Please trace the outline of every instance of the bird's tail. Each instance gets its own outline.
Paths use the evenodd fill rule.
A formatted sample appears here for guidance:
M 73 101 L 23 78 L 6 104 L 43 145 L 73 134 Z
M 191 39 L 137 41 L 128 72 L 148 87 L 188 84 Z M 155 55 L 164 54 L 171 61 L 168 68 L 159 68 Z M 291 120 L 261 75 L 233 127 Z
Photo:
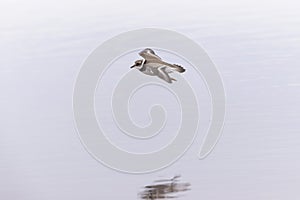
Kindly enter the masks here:
M 182 66 L 175 64 L 172 65 L 174 66 L 176 71 L 180 73 L 182 73 L 186 71 Z

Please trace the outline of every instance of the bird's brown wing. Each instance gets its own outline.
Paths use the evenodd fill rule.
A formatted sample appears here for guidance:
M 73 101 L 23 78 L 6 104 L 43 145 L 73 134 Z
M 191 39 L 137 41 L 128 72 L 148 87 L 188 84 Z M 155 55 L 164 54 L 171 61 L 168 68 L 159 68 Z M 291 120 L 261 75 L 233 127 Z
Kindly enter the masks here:
M 182 73 L 186 70 L 185 69 L 179 65 L 173 64 L 168 63 L 164 61 L 157 55 L 155 53 L 152 49 L 148 48 L 145 49 L 138 54 L 145 59 L 147 63 L 151 63 L 155 64 L 164 65 L 170 67 L 171 69 L 176 71 Z
M 157 76 L 163 80 L 169 83 L 172 83 L 172 79 L 169 75 L 165 70 L 166 67 L 163 66 L 163 67 L 157 69 Z
M 147 63 L 150 63 L 148 64 L 153 63 L 163 65 L 169 67 L 173 70 L 177 71 L 177 72 L 181 73 L 185 72 L 185 70 L 182 66 L 175 64 L 171 64 L 161 60 L 155 59 L 156 60 L 152 59 L 153 60 L 149 59 L 151 60 L 147 60 Z
M 154 51 L 150 52 L 152 51 L 144 51 L 146 50 L 143 51 L 138 54 L 146 60 L 161 60 L 161 58 L 159 56 L 154 53 Z

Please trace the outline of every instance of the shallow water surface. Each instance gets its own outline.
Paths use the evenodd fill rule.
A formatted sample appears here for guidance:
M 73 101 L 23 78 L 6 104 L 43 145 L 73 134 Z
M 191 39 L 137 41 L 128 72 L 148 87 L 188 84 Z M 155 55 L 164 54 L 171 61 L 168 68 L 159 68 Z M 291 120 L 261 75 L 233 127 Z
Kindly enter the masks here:
M 300 151 L 300 70 L 299 65 L 300 45 L 300 4 L 294 0 L 280 1 L 212 1 L 208 2 L 191 0 L 175 2 L 170 0 L 156 2 L 126 1 L 45 1 L 41 2 L 32 0 L 20 2 L 7 0 L 0 3 L 0 88 L 2 92 L 0 108 L 1 112 L 0 169 L 0 198 L 18 200 L 60 200 L 139 199 L 137 195 L 141 187 L 150 181 L 180 173 L 192 187 L 181 199 L 280 200 L 299 199 L 298 189 L 300 182 L 300 163 L 298 159 Z M 131 175 L 111 170 L 95 160 L 85 149 L 79 140 L 73 119 L 72 102 L 73 87 L 81 65 L 93 49 L 106 40 L 122 32 L 145 27 L 164 28 L 180 32 L 197 42 L 205 49 L 218 68 L 223 79 L 226 92 L 226 120 L 222 137 L 213 152 L 205 160 L 198 160 L 197 156 L 209 119 L 209 104 L 203 81 L 188 70 L 185 76 L 198 86 L 202 121 L 198 136 L 192 146 L 180 160 L 168 168 L 152 173 L 141 175 Z M 166 127 L 171 134 L 164 134 L 150 142 L 138 143 L 121 135 L 113 124 L 107 122 L 103 128 L 111 132 L 107 137 L 114 143 L 130 151 L 149 152 L 161 147 L 171 139 L 180 119 L 168 120 Z M 137 93 L 135 103 L 129 104 L 133 119 L 141 126 L 150 122 L 142 103 L 144 93 Z M 171 113 L 179 107 L 171 95 L 157 89 L 155 95 L 165 97 L 162 102 Z M 124 64 L 121 71 L 115 64 L 102 81 L 104 83 L 129 70 L 130 65 Z M 99 120 L 111 121 L 111 114 L 101 115 L 106 108 L 95 104 Z M 179 58 L 166 53 L 161 56 L 175 62 L 184 62 Z M 131 64 L 139 56 L 133 54 L 121 62 Z M 108 88 L 96 92 L 96 99 L 108 95 Z M 145 104 L 149 105 L 153 103 L 151 99 Z

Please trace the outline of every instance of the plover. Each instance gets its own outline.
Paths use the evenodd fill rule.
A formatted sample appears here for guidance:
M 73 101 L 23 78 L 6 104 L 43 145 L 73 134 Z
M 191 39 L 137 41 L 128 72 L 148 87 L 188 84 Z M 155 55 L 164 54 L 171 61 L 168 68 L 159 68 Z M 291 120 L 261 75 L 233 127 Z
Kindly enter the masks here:
M 148 48 L 145 49 L 139 53 L 140 56 L 144 58 L 144 60 L 136 60 L 134 64 L 131 68 L 135 68 L 147 75 L 153 76 L 157 76 L 165 81 L 169 83 L 173 83 L 171 82 L 177 80 L 169 76 L 169 74 L 175 71 L 181 73 L 185 72 L 185 69 L 179 65 L 175 64 L 171 64 L 164 61 L 157 55 L 155 53 L 152 49 Z

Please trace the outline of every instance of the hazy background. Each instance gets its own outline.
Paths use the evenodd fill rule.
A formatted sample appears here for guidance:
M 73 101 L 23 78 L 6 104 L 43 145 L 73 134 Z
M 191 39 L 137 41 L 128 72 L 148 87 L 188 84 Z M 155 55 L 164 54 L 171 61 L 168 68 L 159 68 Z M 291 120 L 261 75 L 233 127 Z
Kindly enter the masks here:
M 168 177 L 181 173 L 183 181 L 192 183 L 192 190 L 180 199 L 243 200 L 288 200 L 299 199 L 300 171 L 300 61 L 300 4 L 297 0 L 275 1 L 268 0 L 242 1 L 173 1 L 169 0 L 157 1 L 33 1 L 21 1 L 5 0 L 0 2 L 0 87 L 1 93 L 0 114 L 0 199 L 19 200 L 65 200 L 136 199 L 141 187 L 162 176 Z M 223 134 L 214 151 L 204 160 L 197 160 L 197 155 L 202 138 L 198 138 L 185 156 L 169 168 L 148 175 L 131 175 L 117 172 L 105 167 L 90 156 L 83 147 L 77 135 L 72 114 L 72 91 L 81 64 L 91 51 L 104 41 L 122 32 L 143 27 L 167 28 L 184 34 L 202 45 L 217 66 L 224 81 L 227 97 L 227 116 Z M 126 145 L 114 135 L 115 143 Z

